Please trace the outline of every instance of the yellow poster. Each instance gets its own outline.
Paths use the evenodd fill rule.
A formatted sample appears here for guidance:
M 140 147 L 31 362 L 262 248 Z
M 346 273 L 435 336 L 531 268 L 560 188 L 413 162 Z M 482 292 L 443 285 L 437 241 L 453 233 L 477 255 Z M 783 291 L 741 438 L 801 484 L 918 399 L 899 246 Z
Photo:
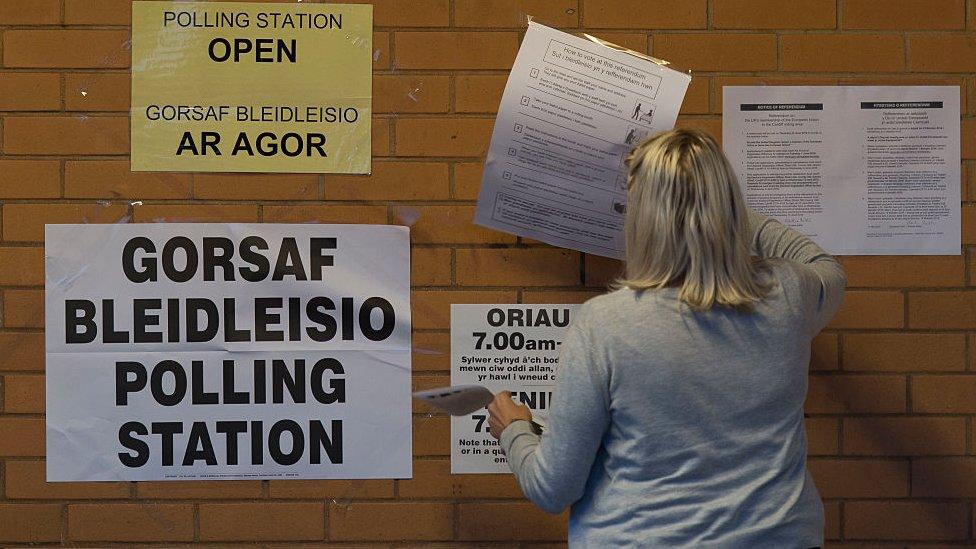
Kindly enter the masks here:
M 332 4 L 220 3 L 147 1 L 133 3 L 132 46 L 131 169 L 135 171 L 301 172 L 370 173 L 371 66 L 372 62 L 372 6 Z

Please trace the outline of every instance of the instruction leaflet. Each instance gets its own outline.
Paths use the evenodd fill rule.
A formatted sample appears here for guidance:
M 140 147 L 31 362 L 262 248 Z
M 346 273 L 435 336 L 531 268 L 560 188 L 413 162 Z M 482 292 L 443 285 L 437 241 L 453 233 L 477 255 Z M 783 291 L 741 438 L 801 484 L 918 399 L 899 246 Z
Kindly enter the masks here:
M 723 145 L 750 206 L 813 237 L 831 254 L 960 254 L 960 126 L 959 87 L 950 86 L 916 86 L 858 87 L 836 86 L 789 87 L 773 86 L 743 87 L 724 87 L 723 114 Z
M 626 197 L 626 170 L 623 162 L 631 150 L 647 136 L 673 127 L 691 76 L 662 66 L 647 58 L 530 22 L 510 75 L 500 105 L 486 161 L 475 218 L 477 224 L 556 245 L 608 257 L 622 258 L 624 252 L 622 231 Z
M 451 385 L 480 385 L 495 393 L 505 390 L 512 392 L 515 402 L 527 405 L 532 411 L 534 421 L 544 427 L 555 381 L 560 346 L 579 306 L 575 304 L 510 305 L 453 304 L 451 308 Z M 451 417 L 451 473 L 510 473 L 506 459 L 495 439 L 488 432 L 487 410 L 482 409 L 468 415 Z

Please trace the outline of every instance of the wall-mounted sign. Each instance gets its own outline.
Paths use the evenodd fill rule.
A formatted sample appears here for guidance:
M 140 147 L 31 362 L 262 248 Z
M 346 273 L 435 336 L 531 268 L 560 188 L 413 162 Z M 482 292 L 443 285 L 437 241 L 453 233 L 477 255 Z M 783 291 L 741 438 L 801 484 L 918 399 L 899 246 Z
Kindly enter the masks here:
M 407 478 L 411 476 L 409 233 L 405 227 L 361 225 L 196 224 L 114 224 L 46 226 L 47 481 L 336 478 Z
M 133 171 L 320 172 L 339 173 L 366 173 L 370 172 L 370 142 L 372 35 L 372 5 L 166 2 L 152 1 L 133 3 L 132 44 L 131 165 Z

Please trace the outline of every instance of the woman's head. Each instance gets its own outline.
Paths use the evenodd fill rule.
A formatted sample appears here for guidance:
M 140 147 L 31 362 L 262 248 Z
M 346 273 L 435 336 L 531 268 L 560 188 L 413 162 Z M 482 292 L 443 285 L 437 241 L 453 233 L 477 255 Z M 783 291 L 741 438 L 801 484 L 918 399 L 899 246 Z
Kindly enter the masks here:
M 635 148 L 628 159 L 628 198 L 625 227 L 626 251 L 626 272 L 619 284 L 637 290 L 674 286 L 680 288 L 680 299 L 695 309 L 706 309 L 718 305 L 748 310 L 769 292 L 769 285 L 762 280 L 758 265 L 750 257 L 750 238 L 747 211 L 732 168 L 715 140 L 703 132 L 696 130 L 678 129 L 653 136 Z

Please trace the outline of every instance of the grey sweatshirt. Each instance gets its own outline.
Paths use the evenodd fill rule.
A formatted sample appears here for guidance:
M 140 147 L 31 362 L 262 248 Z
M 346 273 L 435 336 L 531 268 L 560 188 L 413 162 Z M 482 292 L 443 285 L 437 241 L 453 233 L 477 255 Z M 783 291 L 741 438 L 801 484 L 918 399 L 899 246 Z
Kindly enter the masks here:
M 777 285 L 751 314 L 720 307 L 697 313 L 678 301 L 676 287 L 638 293 L 624 288 L 584 303 L 563 343 L 546 433 L 537 437 L 526 420 L 512 423 L 502 433 L 499 441 L 526 497 L 546 511 L 556 513 L 571 505 L 569 541 L 573 547 L 809 547 L 823 545 L 823 506 L 806 466 L 807 444 L 803 421 L 811 338 L 824 327 L 842 301 L 846 280 L 842 267 L 810 239 L 778 222 L 750 212 L 755 252 L 767 261 Z

